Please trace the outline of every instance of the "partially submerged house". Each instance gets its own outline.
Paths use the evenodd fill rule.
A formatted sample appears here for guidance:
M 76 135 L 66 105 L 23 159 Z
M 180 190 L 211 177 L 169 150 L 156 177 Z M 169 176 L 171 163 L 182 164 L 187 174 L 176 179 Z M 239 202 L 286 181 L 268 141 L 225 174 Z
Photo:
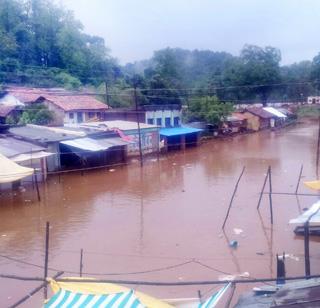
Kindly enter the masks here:
M 139 155 L 139 131 L 137 122 L 117 120 L 112 121 L 105 121 L 97 122 L 83 123 L 79 128 L 86 128 L 97 129 L 101 131 L 114 132 L 123 137 L 123 139 L 128 141 L 128 156 L 135 156 Z M 140 123 L 140 130 L 142 150 L 144 154 L 157 153 L 159 150 L 159 127 L 155 125 Z
M 0 135 L 0 153 L 14 162 L 22 166 L 28 167 L 37 170 L 38 174 L 38 181 L 45 180 L 47 176 L 47 171 L 46 158 L 52 155 L 52 153 L 48 152 L 45 147 L 40 146 L 33 143 L 11 137 L 7 135 Z M 27 178 L 26 180 L 31 180 Z
M 127 145 L 131 143 L 124 140 L 116 134 L 112 132 L 104 132 L 93 130 L 89 128 L 85 129 L 60 127 L 61 128 L 51 127 L 47 127 L 35 125 L 26 125 L 28 126 L 10 128 L 9 132 L 17 138 L 35 143 L 47 149 L 53 155 L 47 158 L 47 169 L 49 172 L 75 168 L 88 168 L 96 166 L 100 166 L 122 162 L 126 162 L 127 152 Z
M 242 113 L 245 118 L 246 118 L 247 122 L 247 129 L 253 131 L 257 131 L 262 129 L 271 128 L 282 125 L 285 119 L 286 119 L 286 115 L 285 115 L 276 109 L 272 107 L 262 107 L 264 108 L 256 107 L 251 107 L 253 108 L 248 108 L 243 112 Z
M 179 149 L 183 150 L 187 147 L 198 146 L 200 139 L 200 133 L 204 130 L 197 128 L 183 126 L 178 127 L 170 128 L 160 128 L 160 136 L 162 151 L 166 152 L 172 150 L 179 150 Z

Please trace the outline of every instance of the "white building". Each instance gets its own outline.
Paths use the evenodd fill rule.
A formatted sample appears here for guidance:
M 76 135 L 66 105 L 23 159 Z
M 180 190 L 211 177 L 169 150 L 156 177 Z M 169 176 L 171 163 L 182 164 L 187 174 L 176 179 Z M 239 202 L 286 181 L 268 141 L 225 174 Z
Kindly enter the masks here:
M 181 106 L 177 105 L 156 105 L 154 106 L 144 106 L 145 116 L 145 123 L 152 125 L 155 125 L 161 127 L 176 127 L 181 125 L 181 117 L 182 115 Z
M 307 99 L 307 103 L 310 104 L 320 104 L 320 96 L 309 96 Z

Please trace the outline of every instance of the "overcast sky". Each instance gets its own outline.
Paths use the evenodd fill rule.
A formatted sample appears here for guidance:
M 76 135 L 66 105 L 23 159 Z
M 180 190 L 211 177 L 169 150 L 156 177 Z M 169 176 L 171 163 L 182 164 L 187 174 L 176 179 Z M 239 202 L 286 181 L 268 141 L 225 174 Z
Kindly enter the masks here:
M 167 47 L 179 47 L 187 49 L 208 49 L 216 51 L 227 51 L 237 56 L 245 43 L 263 46 L 273 46 L 281 49 L 282 55 L 282 64 L 289 64 L 303 60 L 311 60 L 320 50 L 320 0 L 156 0 L 60 0 L 66 8 L 73 10 L 76 16 L 83 24 L 87 33 L 101 36 L 105 38 L 106 44 L 111 50 L 111 54 L 119 60 L 121 64 L 138 60 L 146 59 L 152 56 L 153 51 Z

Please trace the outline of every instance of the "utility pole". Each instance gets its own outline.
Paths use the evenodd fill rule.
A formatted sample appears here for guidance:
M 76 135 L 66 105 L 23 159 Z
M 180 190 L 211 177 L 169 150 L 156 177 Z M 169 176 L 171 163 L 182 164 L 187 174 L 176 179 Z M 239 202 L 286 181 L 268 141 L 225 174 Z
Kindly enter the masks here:
M 143 156 L 142 149 L 141 136 L 141 132 L 139 119 L 138 106 L 137 90 L 137 86 L 138 85 L 134 84 L 134 95 L 135 107 L 137 123 L 138 128 L 139 142 L 139 150 L 140 162 L 140 166 L 143 167 Z
M 105 101 L 108 106 L 109 106 L 109 96 L 108 81 L 106 77 L 105 82 Z

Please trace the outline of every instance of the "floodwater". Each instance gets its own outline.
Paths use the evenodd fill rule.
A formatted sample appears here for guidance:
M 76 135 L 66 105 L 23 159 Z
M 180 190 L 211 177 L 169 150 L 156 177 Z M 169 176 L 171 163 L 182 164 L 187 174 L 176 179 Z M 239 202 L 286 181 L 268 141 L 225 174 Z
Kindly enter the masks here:
M 304 208 L 309 206 L 318 198 L 311 196 L 273 195 L 274 225 L 270 224 L 269 204 L 267 194 L 263 199 L 260 211 L 255 210 L 268 165 L 272 165 L 272 186 L 274 192 L 295 192 L 301 163 L 304 167 L 302 181 L 316 179 L 316 166 L 317 123 L 305 122 L 277 131 L 268 131 L 219 140 L 209 140 L 197 148 L 190 148 L 183 152 L 173 152 L 159 159 L 147 158 L 143 170 L 137 161 L 125 166 L 116 166 L 112 173 L 107 169 L 81 173 L 69 173 L 59 177 L 51 177 L 47 183 L 40 187 L 41 202 L 37 202 L 36 191 L 29 186 L 25 192 L 7 193 L 0 195 L 0 273 L 14 274 L 22 276 L 43 276 L 45 223 L 50 220 L 50 254 L 49 258 L 50 276 L 58 270 L 65 270 L 65 276 L 79 276 L 80 249 L 85 250 L 83 259 L 85 276 L 128 280 L 167 281 L 215 280 L 227 275 L 249 275 L 256 278 L 276 276 L 275 254 L 290 254 L 286 261 L 287 276 L 304 275 L 303 239 L 294 235 L 292 226 L 288 225 L 289 219 L 296 217 Z M 209 286 L 167 287 L 147 287 L 139 285 L 137 289 L 162 298 L 185 297 L 197 297 L 197 289 L 207 296 L 216 289 Z M 0 307 L 6 307 L 18 300 L 39 283 L 0 279 Z M 319 273 L 320 258 L 319 241 L 311 237 L 311 270 L 313 274 Z M 221 228 L 235 184 L 244 166 L 244 172 L 223 234 Z M 21 307 L 40 307 L 44 293 L 39 292 Z M 242 291 L 250 289 L 253 285 L 238 286 L 236 296 Z M 238 241 L 238 249 L 231 249 L 228 244 L 232 240 Z M 312 193 L 300 183 L 299 193 Z M 243 230 L 242 234 L 236 234 L 234 228 Z

